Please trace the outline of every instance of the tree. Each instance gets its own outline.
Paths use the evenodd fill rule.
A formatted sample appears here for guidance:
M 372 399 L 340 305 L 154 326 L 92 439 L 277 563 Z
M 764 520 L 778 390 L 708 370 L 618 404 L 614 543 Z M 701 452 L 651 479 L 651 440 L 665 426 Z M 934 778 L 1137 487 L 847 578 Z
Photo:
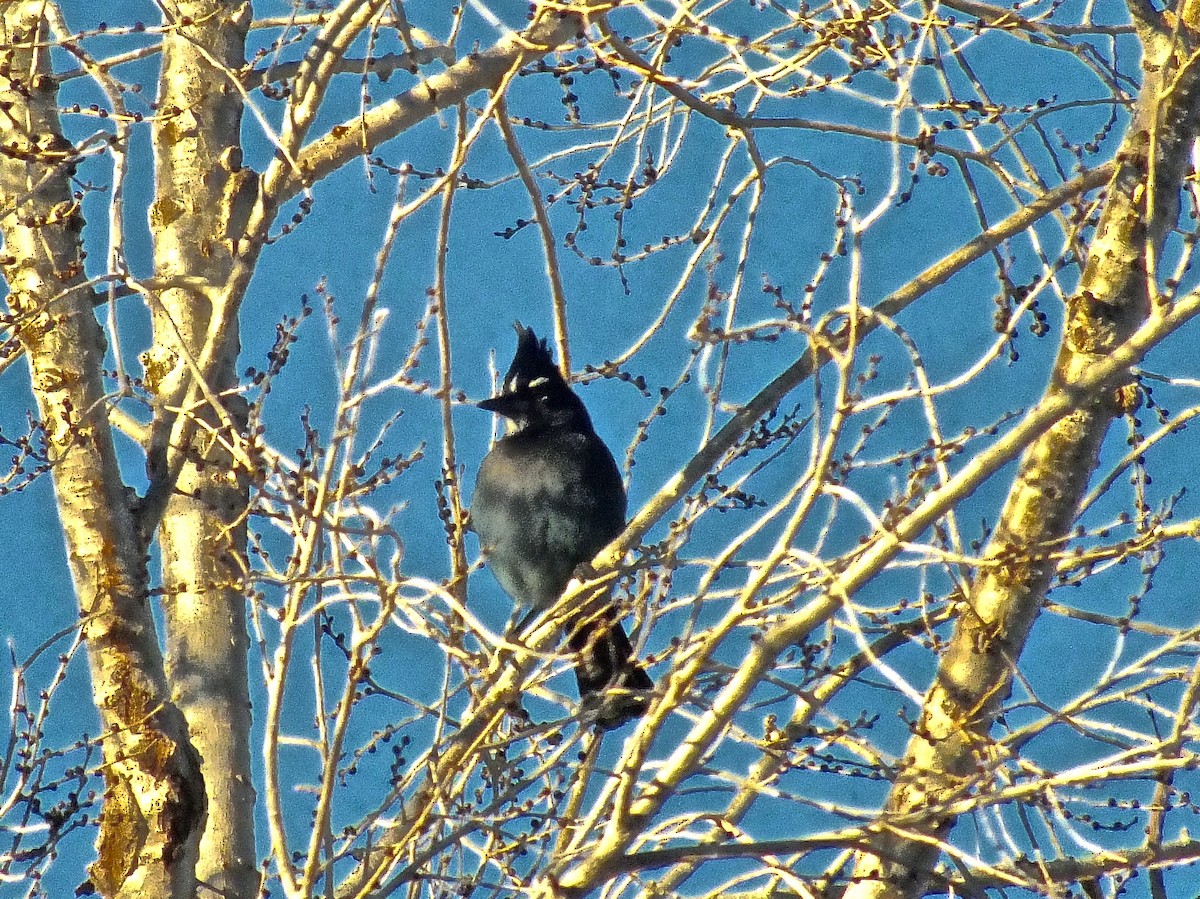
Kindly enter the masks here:
M 91 889 L 106 896 L 649 894 L 911 896 L 931 894 L 1166 895 L 1200 851 L 1186 831 L 1196 788 L 1197 619 L 1188 595 L 1200 520 L 1189 510 L 1194 379 L 1185 347 L 1200 300 L 1190 265 L 1197 238 L 1192 136 L 1200 132 L 1198 7 L 1102 9 L 1084 3 L 778 4 L 533 3 L 522 22 L 497 3 L 425 9 L 391 0 L 301 4 L 195 1 L 74 12 L 46 0 L 15 0 L 0 7 L 0 217 L 6 297 L 4 377 L 37 411 L 6 400 L 0 438 L 13 454 L 0 494 L 57 506 L 78 621 L 18 649 L 2 815 L 10 840 L 0 872 L 32 896 Z M 486 417 L 465 404 L 490 392 L 485 346 L 506 359 L 512 317 L 544 326 L 626 469 L 633 518 L 555 609 L 517 631 L 478 561 L 463 496 L 486 445 Z M 561 621 L 612 594 L 627 613 L 658 690 L 644 720 L 598 735 L 573 702 Z M 82 725 L 75 669 L 86 659 L 97 725 Z

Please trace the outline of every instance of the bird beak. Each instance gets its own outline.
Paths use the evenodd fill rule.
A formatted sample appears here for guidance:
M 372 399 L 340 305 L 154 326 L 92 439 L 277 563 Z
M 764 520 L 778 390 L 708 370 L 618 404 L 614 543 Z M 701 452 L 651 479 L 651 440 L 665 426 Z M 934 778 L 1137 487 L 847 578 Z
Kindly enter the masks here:
M 476 403 L 476 406 L 482 410 L 504 415 L 508 414 L 512 407 L 512 397 L 505 394 L 499 394 Z

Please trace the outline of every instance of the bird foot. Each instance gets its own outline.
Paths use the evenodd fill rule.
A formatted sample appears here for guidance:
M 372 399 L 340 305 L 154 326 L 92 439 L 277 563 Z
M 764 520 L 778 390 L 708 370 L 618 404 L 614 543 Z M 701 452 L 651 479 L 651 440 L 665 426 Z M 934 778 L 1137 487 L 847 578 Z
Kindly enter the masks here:
M 602 693 L 592 693 L 581 698 L 581 718 L 585 724 L 593 724 L 605 731 L 616 729 L 631 721 L 644 715 L 649 705 L 649 697 L 643 693 L 617 687 L 608 689 Z
M 582 562 L 575 566 L 572 573 L 572 580 L 581 584 L 586 582 L 595 578 L 598 571 L 594 568 L 589 560 Z

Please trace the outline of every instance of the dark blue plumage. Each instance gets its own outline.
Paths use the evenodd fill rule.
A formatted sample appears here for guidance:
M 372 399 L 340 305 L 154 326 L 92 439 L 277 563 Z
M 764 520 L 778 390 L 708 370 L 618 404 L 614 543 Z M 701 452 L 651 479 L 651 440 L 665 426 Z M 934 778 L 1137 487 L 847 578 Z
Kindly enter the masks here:
M 472 499 L 471 518 L 500 586 L 520 605 L 546 609 L 561 595 L 579 565 L 588 562 L 625 527 L 626 498 L 619 471 L 609 450 L 596 434 L 587 411 L 555 366 L 545 342 L 517 323 L 518 348 L 499 394 L 477 405 L 511 420 L 513 431 L 498 441 L 482 462 Z M 597 705 L 595 721 L 604 728 L 613 728 L 645 712 L 646 699 L 635 691 L 651 690 L 653 682 L 632 658 L 632 647 L 612 608 L 597 618 L 571 625 L 570 647 L 581 655 L 575 670 L 582 702 Z

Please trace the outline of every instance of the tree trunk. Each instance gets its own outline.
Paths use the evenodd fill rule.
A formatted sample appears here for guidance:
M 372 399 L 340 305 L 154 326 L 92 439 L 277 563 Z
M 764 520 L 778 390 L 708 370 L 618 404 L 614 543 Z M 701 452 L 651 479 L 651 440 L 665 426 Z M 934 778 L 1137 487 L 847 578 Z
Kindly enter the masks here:
M 101 716 L 106 789 L 92 882 L 104 896 L 194 896 L 196 852 L 206 801 L 198 759 L 190 744 L 183 716 L 171 702 L 146 590 L 145 543 L 132 508 L 132 493 L 122 484 L 108 420 L 102 373 L 106 342 L 92 309 L 92 292 L 84 285 L 80 237 L 82 219 L 70 185 L 75 151 L 58 128 L 56 83 L 51 77 L 44 2 L 8 3 L 2 14 L 4 144 L 0 159 L 0 199 L 9 299 L 28 360 L 49 446 L 56 494 L 86 639 L 95 700 Z
M 1056 566 L 1055 556 L 1069 535 L 1110 424 L 1133 393 L 1131 388 L 1101 391 L 1052 427 L 1025 452 L 993 537 L 935 677 L 880 821 L 877 851 L 859 856 L 846 899 L 923 895 L 940 853 L 939 843 L 955 823 L 951 816 L 938 814 L 939 806 L 965 797 L 991 781 L 991 770 L 1005 760 L 994 752 L 989 733 L 1009 692 L 1016 663 L 1039 611 Z M 1046 397 L 1071 394 L 1077 381 L 1140 326 L 1155 305 L 1155 261 L 1179 213 L 1179 190 L 1187 170 L 1192 142 L 1200 124 L 1200 70 L 1181 36 L 1143 22 L 1140 26 L 1145 53 L 1145 78 L 1078 289 L 1067 312 L 1063 338 Z
M 163 39 L 158 118 L 153 131 L 157 196 L 151 209 L 157 283 L 170 286 L 151 297 L 155 341 L 147 369 L 147 384 L 159 399 L 148 461 L 151 483 L 146 510 L 148 531 L 159 511 L 168 673 L 173 698 L 185 715 L 205 773 L 209 811 L 196 872 L 202 896 L 212 892 L 229 898 L 257 896 L 258 880 L 254 834 L 255 791 L 251 780 L 246 601 L 246 520 L 250 473 L 232 443 L 245 435 L 246 403 L 237 391 L 237 359 L 240 346 L 236 308 L 240 299 L 226 289 L 236 250 L 245 245 L 238 230 L 241 210 L 258 183 L 253 171 L 240 166 L 241 95 L 237 81 L 245 56 L 245 37 L 251 14 L 249 4 L 201 0 L 167 5 L 169 29 Z

